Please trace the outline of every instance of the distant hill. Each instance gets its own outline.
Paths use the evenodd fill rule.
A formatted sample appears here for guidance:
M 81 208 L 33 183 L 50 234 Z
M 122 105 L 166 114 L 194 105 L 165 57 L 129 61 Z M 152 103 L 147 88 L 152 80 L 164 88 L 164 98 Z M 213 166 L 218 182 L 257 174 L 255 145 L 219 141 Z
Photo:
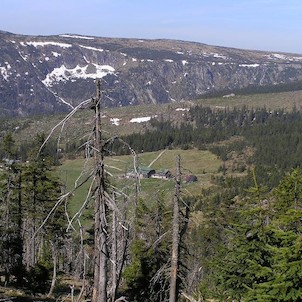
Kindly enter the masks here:
M 0 117 L 13 116 L 24 116 L 62 112 L 69 110 L 84 100 L 95 95 L 95 78 L 103 78 L 104 107 L 121 107 L 130 105 L 166 103 L 197 99 L 202 96 L 221 95 L 240 91 L 255 92 L 298 90 L 302 88 L 302 55 L 272 52 L 252 51 L 211 46 L 199 43 L 170 40 L 148 40 L 105 38 L 69 34 L 52 36 L 26 36 L 0 31 Z

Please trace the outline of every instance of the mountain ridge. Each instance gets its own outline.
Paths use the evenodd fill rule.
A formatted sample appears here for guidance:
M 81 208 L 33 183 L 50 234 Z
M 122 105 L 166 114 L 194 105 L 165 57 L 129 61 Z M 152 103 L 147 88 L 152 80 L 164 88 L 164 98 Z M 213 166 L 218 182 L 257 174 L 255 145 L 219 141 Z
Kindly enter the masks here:
M 34 114 L 45 114 L 68 111 L 82 101 L 93 96 L 95 92 L 95 78 L 102 78 L 103 102 L 103 107 L 117 107 L 142 104 L 178 102 L 224 92 L 234 92 L 251 87 L 266 87 L 282 85 L 288 85 L 302 81 L 302 55 L 279 52 L 258 51 L 207 45 L 202 43 L 165 39 L 151 39 L 110 38 L 68 34 L 41 36 L 21 35 L 0 31 L 0 116 L 26 116 Z

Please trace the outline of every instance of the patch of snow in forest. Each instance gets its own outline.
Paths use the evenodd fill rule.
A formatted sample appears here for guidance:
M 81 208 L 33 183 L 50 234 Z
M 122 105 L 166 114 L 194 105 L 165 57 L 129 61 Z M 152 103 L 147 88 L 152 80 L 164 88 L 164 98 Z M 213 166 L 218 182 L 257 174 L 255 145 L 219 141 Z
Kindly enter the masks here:
M 164 61 L 173 63 L 174 61 L 175 60 L 169 59 L 165 59 Z
M 189 108 L 177 108 L 174 110 L 179 111 L 188 111 L 191 109 Z
M 110 122 L 111 121 L 113 125 L 119 126 L 120 124 L 120 119 L 118 118 L 110 118 Z
M 151 120 L 152 116 L 146 116 L 148 117 L 144 117 L 132 118 L 130 121 L 130 123 L 141 123 L 146 122 Z M 157 117 L 155 116 L 157 115 L 153 116 L 153 117 Z
M 183 67 L 184 66 L 188 64 L 188 61 L 186 60 L 182 60 Z

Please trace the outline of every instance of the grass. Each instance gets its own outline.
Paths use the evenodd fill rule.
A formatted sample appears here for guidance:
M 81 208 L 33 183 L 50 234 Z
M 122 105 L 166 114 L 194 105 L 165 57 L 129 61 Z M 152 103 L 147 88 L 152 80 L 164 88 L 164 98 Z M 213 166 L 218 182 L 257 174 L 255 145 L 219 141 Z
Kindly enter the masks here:
M 83 170 L 89 171 L 92 167 L 92 161 L 88 162 L 88 166 L 84 168 L 84 163 L 85 163 L 84 159 L 78 159 L 74 160 L 65 160 L 62 165 L 58 167 L 57 172 L 59 176 L 63 182 L 65 186 L 67 191 L 73 190 L 76 181 L 79 177 L 78 183 L 83 182 L 87 176 L 87 173 L 84 174 L 83 177 L 79 178 L 80 175 Z M 69 203 L 69 207 L 70 215 L 74 215 L 80 208 L 81 204 L 84 202 L 88 192 L 91 181 L 88 181 L 82 185 L 74 194 Z
M 302 106 L 302 91 L 293 91 L 289 92 L 267 93 L 244 95 L 236 95 L 233 97 L 225 98 L 227 97 L 222 97 L 203 99 L 198 100 L 197 103 L 206 106 L 230 107 L 230 108 L 246 106 L 250 108 L 254 108 L 265 107 L 271 110 L 275 110 L 283 108 L 290 111 L 294 106 L 301 110 Z
M 181 159 L 181 169 L 183 176 L 187 174 L 195 174 L 198 178 L 197 183 L 183 184 L 183 190 L 185 194 L 196 195 L 200 194 L 202 188 L 207 187 L 211 185 L 211 177 L 216 174 L 221 163 L 219 159 L 209 151 L 202 151 L 195 149 L 190 150 L 168 150 L 153 152 L 142 153 L 138 155 L 140 165 L 148 166 L 152 162 L 162 153 L 162 155 L 154 162 L 152 166 L 155 170 L 162 169 L 169 169 L 175 175 L 176 155 L 180 155 Z M 133 157 L 129 155 L 127 156 L 121 156 L 107 157 L 105 161 L 106 169 L 112 176 L 109 177 L 109 183 L 119 188 L 129 194 L 133 194 L 135 190 L 134 180 L 122 178 L 120 177 L 133 167 Z M 173 179 L 169 180 L 149 179 L 142 179 L 140 197 L 146 200 L 150 200 L 154 199 L 155 195 L 162 195 L 168 199 L 174 194 L 174 183 Z M 77 159 L 73 160 L 65 160 L 62 165 L 58 168 L 58 173 L 65 184 L 68 190 L 72 189 L 76 180 L 80 175 L 84 165 L 85 159 Z M 76 213 L 85 199 L 87 194 L 90 182 L 88 182 L 81 187 L 74 195 L 69 204 L 69 210 L 72 215 Z M 93 159 L 88 161 L 87 170 L 93 168 Z

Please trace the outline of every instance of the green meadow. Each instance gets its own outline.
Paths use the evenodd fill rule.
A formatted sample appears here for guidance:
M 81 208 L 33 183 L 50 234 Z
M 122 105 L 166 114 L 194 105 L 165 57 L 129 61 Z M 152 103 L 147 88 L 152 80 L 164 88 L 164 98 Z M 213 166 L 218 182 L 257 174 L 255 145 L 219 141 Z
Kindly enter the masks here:
M 188 174 L 193 174 L 197 176 L 198 182 L 186 184 L 182 181 L 182 190 L 185 194 L 196 195 L 200 194 L 201 189 L 211 185 L 211 177 L 218 174 L 218 170 L 222 162 L 211 152 L 193 149 L 191 150 L 165 150 L 154 152 L 149 152 L 138 154 L 138 163 L 142 166 L 149 166 L 156 170 L 163 169 L 167 169 L 171 171 L 172 175 L 175 175 L 176 157 L 179 154 L 181 158 L 181 167 L 182 179 Z M 133 196 L 135 191 L 135 181 L 124 177 L 127 171 L 131 170 L 134 166 L 134 158 L 130 155 L 125 156 L 114 156 L 105 158 L 105 168 L 109 186 L 113 186 L 128 195 Z M 85 180 L 93 170 L 94 159 L 85 160 L 84 157 L 72 160 L 65 160 L 58 168 L 58 173 L 68 191 L 73 189 L 77 180 L 78 185 Z M 158 194 L 168 199 L 173 196 L 174 188 L 174 182 L 173 178 L 169 180 L 153 179 L 141 179 L 139 189 L 140 193 L 139 197 L 148 200 L 153 200 Z M 69 209 L 72 216 L 78 211 L 85 200 L 91 183 L 91 178 L 75 191 L 69 203 Z

